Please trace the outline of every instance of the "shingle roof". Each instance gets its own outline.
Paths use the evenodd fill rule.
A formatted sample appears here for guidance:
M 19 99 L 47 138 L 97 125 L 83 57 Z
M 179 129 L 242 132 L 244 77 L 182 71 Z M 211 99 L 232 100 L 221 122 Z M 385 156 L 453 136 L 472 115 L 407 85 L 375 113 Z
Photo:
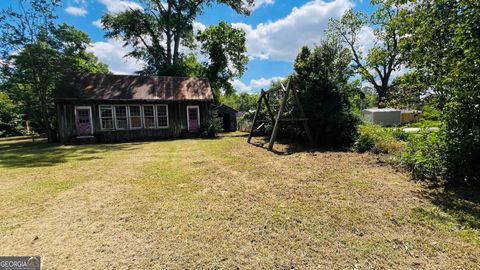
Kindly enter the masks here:
M 169 100 L 173 101 L 178 100 L 213 100 L 213 95 L 207 78 L 190 77 L 192 78 L 182 77 L 146 76 L 124 75 L 100 74 L 74 74 L 67 79 L 55 92 L 55 100 L 73 99 L 96 100 Z
M 213 109 L 219 110 L 217 109 L 226 108 L 227 110 L 231 110 L 237 112 L 238 112 L 238 110 L 229 106 L 224 104 L 221 104 L 217 106 Z

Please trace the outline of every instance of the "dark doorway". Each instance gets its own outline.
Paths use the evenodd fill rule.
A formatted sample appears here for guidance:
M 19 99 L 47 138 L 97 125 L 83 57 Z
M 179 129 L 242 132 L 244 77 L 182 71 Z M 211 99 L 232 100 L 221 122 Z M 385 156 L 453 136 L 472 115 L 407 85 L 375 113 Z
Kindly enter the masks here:
M 222 120 L 222 128 L 224 132 L 230 132 L 231 130 L 231 125 L 230 118 L 229 114 L 220 114 L 219 116 Z

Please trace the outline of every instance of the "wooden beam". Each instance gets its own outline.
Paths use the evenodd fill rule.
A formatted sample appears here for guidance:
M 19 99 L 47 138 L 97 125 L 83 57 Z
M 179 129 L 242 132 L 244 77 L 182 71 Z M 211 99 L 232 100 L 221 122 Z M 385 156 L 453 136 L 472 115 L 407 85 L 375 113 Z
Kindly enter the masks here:
M 278 91 L 282 89 L 280 86 L 277 86 L 277 87 L 269 89 L 270 90 L 265 91 L 265 94 L 270 94 L 270 93 Z
M 272 122 L 276 121 L 275 120 L 274 114 L 273 113 L 270 107 L 268 99 L 268 95 L 266 94 L 263 96 L 265 104 L 267 108 L 267 110 Z
M 296 89 L 292 89 L 292 90 L 294 94 L 295 98 L 298 108 L 300 116 L 300 117 L 305 118 L 305 114 L 299 97 Z M 314 143 L 313 138 L 308 125 L 308 121 L 303 121 L 303 126 L 309 140 L 310 145 L 313 146 Z
M 290 88 L 290 78 L 287 83 L 286 91 L 285 96 L 282 102 L 279 110 L 277 116 L 275 123 L 270 140 L 268 148 L 269 152 L 270 151 L 273 149 L 274 143 L 277 136 L 280 123 L 280 119 L 282 115 L 286 105 Z M 281 85 L 284 90 L 285 88 L 282 83 Z
M 258 115 L 261 108 L 262 101 L 263 97 L 265 94 L 263 90 L 261 90 L 260 96 L 257 103 L 257 109 L 255 113 L 252 125 L 247 142 L 250 143 L 252 138 L 256 122 L 257 118 Z

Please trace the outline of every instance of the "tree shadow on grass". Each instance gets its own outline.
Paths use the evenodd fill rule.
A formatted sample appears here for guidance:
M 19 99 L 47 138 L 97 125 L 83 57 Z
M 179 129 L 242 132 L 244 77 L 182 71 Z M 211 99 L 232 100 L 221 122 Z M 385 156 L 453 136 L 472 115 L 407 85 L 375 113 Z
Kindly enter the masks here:
M 310 146 L 308 142 L 304 141 L 300 141 L 294 140 L 287 138 L 278 138 L 275 142 L 274 146 L 271 152 L 277 155 L 291 155 L 297 153 L 309 153 L 314 154 L 314 153 L 337 152 L 351 152 L 350 148 L 342 147 L 331 148 L 323 147 L 316 147 Z M 253 137 L 252 140 L 251 145 L 262 148 L 268 150 L 269 141 L 270 137 Z
M 468 228 L 480 231 L 480 191 L 471 187 L 449 184 L 443 184 L 429 183 L 427 191 L 420 194 L 437 206 L 444 212 L 448 214 L 455 223 L 457 223 L 459 228 Z M 438 216 L 437 221 L 440 222 L 445 222 Z M 435 215 L 430 215 L 430 217 L 435 218 Z
M 241 137 L 248 138 L 249 134 L 244 132 L 240 132 L 236 131 L 238 132 L 225 132 L 219 133 L 219 137 L 226 137 L 237 138 Z
M 100 154 L 104 152 L 111 151 L 131 150 L 135 149 L 135 144 L 107 144 L 77 145 L 65 146 L 57 144 L 52 144 L 41 141 L 34 142 L 30 141 L 16 141 L 14 142 L 8 142 L 0 144 L 0 167 L 16 168 L 35 167 L 41 167 L 52 166 L 72 160 L 82 161 L 86 161 L 98 159 L 102 159 Z

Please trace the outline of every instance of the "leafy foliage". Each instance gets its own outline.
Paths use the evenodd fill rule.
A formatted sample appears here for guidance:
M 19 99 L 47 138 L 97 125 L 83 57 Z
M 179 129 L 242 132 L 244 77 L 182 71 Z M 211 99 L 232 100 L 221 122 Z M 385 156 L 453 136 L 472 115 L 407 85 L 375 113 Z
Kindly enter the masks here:
M 404 149 L 407 136 L 404 132 L 398 129 L 386 128 L 376 125 L 366 123 L 359 126 L 358 136 L 354 145 L 355 150 L 362 153 L 367 151 L 372 152 L 377 154 L 381 153 L 390 154 L 396 154 L 400 152 Z
M 439 0 L 408 1 L 409 8 L 403 10 L 398 20 L 402 30 L 402 48 L 410 66 L 420 73 L 435 95 L 436 106 L 441 112 L 442 118 L 445 123 L 445 129 L 441 134 L 441 140 L 445 142 L 444 150 L 441 154 L 446 166 L 445 177 L 451 181 L 465 182 L 480 185 L 480 120 L 480 80 L 478 76 L 480 72 L 480 32 L 478 27 L 480 23 L 480 6 L 477 0 L 461 0 L 457 1 Z
M 383 105 L 387 98 L 391 89 L 391 80 L 393 71 L 397 70 L 402 66 L 402 61 L 398 43 L 399 39 L 399 30 L 395 20 L 396 16 L 400 10 L 396 2 L 375 0 L 371 3 L 376 5 L 377 9 L 369 16 L 362 11 L 347 10 L 341 18 L 331 20 L 327 33 L 333 38 L 338 38 L 342 43 L 346 44 L 351 51 L 355 71 L 366 81 L 372 84 L 378 95 L 377 105 Z M 367 55 L 364 56 L 359 45 L 359 41 L 362 31 L 366 31 L 366 26 L 372 26 L 376 40 L 375 44 L 370 50 Z
M 209 114 L 208 120 L 204 127 L 203 128 L 203 135 L 206 137 L 212 138 L 217 137 L 218 133 L 223 131 L 222 126 L 222 119 L 218 116 L 218 112 L 215 110 L 211 110 L 207 113 Z
M 217 26 L 212 25 L 199 34 L 197 38 L 201 45 L 201 50 L 209 59 L 209 63 L 206 69 L 206 76 L 209 80 L 213 89 L 217 94 L 214 96 L 218 97 L 222 88 L 227 95 L 236 92 L 230 82 L 232 78 L 241 76 L 245 71 L 248 60 L 245 43 L 246 43 L 245 32 L 234 28 L 222 20 Z
M 23 1 L 18 1 L 19 7 L 18 11 L 11 9 L 5 9 L 0 14 L 0 44 L 2 59 L 2 80 L 3 86 L 15 87 L 8 92 L 21 92 L 10 96 L 15 97 L 25 97 L 29 95 L 33 95 L 23 102 L 30 106 L 31 113 L 25 115 L 32 115 L 38 119 L 37 121 L 46 132 L 50 141 L 55 139 L 53 124 L 53 108 L 52 91 L 57 83 L 62 80 L 63 76 L 71 72 L 108 72 L 107 66 L 98 62 L 96 57 L 91 53 L 86 52 L 86 48 L 91 41 L 85 33 L 65 24 L 56 25 L 54 11 L 58 5 L 58 1 L 52 0 L 31 0 L 27 4 Z
M 21 124 L 21 118 L 13 101 L 9 98 L 7 94 L 3 92 L 0 92 L 0 137 L 6 136 L 10 136 L 19 135 L 23 134 L 23 128 Z
M 435 178 L 443 176 L 445 172 L 445 162 L 443 158 L 443 153 L 445 150 L 445 142 L 443 141 L 441 133 L 434 132 L 432 133 L 426 132 L 419 135 L 411 137 L 407 144 L 405 151 L 402 152 L 401 157 L 401 161 L 412 173 L 415 178 Z
M 250 94 L 251 93 L 232 93 L 234 94 L 226 95 L 222 95 L 219 100 L 221 104 L 224 104 L 243 112 L 247 112 L 251 110 L 255 110 L 257 105 L 258 97 L 259 95 L 254 93 Z
M 426 103 L 429 98 L 427 95 L 428 88 L 423 81 L 419 73 L 415 71 L 411 71 L 396 78 L 393 82 L 390 94 L 386 103 L 387 106 L 396 108 L 419 109 Z
M 145 65 L 139 73 L 148 75 L 185 76 L 203 76 L 209 78 L 217 102 L 222 89 L 228 94 L 235 91 L 229 81 L 234 77 L 242 76 L 248 59 L 245 46 L 245 33 L 241 30 L 233 28 L 222 20 L 217 26 L 213 25 L 198 34 L 194 32 L 193 26 L 196 17 L 201 14 L 204 7 L 216 3 L 222 3 L 228 5 L 237 12 L 243 14 L 248 14 L 254 0 L 197 0 L 173 0 L 169 1 L 147 0 L 144 9 L 132 9 L 116 14 L 103 14 L 102 23 L 106 32 L 106 37 L 121 39 L 125 46 L 130 45 L 133 49 L 125 56 L 135 58 L 144 61 Z M 210 61 L 200 64 L 193 54 L 183 54 L 182 52 L 195 49 L 198 41 L 201 50 Z
M 359 120 L 354 114 L 350 101 L 351 89 L 349 86 L 348 79 L 351 73 L 349 66 L 351 55 L 348 49 L 344 48 L 340 43 L 335 40 L 330 40 L 322 43 L 311 50 L 306 46 L 302 48 L 295 61 L 294 67 L 296 73 L 295 88 L 301 92 L 301 100 L 306 115 L 309 119 L 309 124 L 312 130 L 312 134 L 316 143 L 326 146 L 335 146 L 348 144 L 352 143 L 356 134 L 356 126 Z

